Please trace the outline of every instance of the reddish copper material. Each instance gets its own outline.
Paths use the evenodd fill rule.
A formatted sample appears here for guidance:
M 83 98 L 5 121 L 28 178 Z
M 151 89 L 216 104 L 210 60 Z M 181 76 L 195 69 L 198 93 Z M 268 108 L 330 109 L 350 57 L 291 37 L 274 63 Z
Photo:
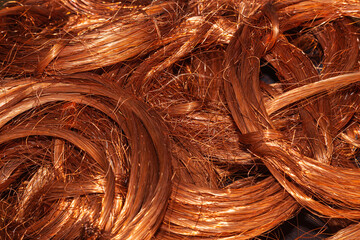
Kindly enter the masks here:
M 213 0 L 171 1 L 22 0 L 5 2 L 0 11 L 0 239 L 234 239 L 282 238 L 274 232 L 305 208 L 324 223 L 312 234 L 333 239 L 360 239 L 360 87 L 360 2 L 356 0 Z

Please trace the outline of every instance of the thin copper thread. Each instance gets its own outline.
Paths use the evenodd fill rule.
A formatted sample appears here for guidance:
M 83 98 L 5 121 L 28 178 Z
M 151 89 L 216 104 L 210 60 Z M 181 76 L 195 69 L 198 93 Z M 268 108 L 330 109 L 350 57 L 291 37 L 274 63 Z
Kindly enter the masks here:
M 266 235 L 305 208 L 326 222 L 330 239 L 356 239 L 360 237 L 358 221 L 360 217 L 359 166 L 359 110 L 360 102 L 358 82 L 360 78 L 359 30 L 360 2 L 356 0 L 316 1 L 257 1 L 253 0 L 235 1 L 220 0 L 212 1 L 71 1 L 63 0 L 41 1 L 22 0 L 6 3 L 0 11 L 0 59 L 1 63 L 0 110 L 0 235 L 2 239 L 249 239 Z M 264 66 L 275 72 L 276 83 L 265 83 L 262 79 L 267 75 Z

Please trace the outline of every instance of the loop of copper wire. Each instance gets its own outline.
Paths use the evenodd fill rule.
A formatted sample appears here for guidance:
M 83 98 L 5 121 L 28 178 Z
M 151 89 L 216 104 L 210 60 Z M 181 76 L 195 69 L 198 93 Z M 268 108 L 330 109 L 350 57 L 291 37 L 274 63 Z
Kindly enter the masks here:
M 1 71 L 0 122 L 2 218 L 0 233 L 7 239 L 36 238 L 71 239 L 248 239 L 264 235 L 305 208 L 327 221 L 337 220 L 343 223 L 343 229 L 334 234 L 330 239 L 357 238 L 359 232 L 356 223 L 360 217 L 359 173 L 356 161 L 359 147 L 359 46 L 358 25 L 353 21 L 360 18 L 358 1 L 155 1 L 109 2 L 62 0 L 12 3 L 0 10 L 1 30 L 5 35 L 0 40 Z M 259 79 L 262 61 L 272 66 L 279 80 L 277 84 L 265 84 Z M 316 49 L 315 56 L 305 53 Z

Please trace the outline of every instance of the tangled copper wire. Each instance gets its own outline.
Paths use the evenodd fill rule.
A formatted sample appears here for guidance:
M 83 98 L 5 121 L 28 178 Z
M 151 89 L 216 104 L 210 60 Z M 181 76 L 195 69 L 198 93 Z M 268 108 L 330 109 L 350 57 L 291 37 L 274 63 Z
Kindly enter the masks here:
M 360 239 L 360 4 L 359 0 L 165 0 L 102 1 L 92 0 L 21 0 L 1 2 L 0 15 L 0 239 L 275 239 L 283 239 L 277 233 L 285 223 L 305 210 L 323 223 L 314 235 L 330 239 Z

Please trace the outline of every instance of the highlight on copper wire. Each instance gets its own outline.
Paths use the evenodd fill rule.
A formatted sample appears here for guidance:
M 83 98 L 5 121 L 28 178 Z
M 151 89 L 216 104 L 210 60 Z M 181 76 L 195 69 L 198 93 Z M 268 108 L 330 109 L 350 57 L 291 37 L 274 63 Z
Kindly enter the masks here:
M 136 0 L 132 1 L 60 0 L 21 0 L 1 2 L 0 11 L 0 239 L 227 239 L 360 239 L 360 139 L 360 2 L 356 0 L 213 0 Z

